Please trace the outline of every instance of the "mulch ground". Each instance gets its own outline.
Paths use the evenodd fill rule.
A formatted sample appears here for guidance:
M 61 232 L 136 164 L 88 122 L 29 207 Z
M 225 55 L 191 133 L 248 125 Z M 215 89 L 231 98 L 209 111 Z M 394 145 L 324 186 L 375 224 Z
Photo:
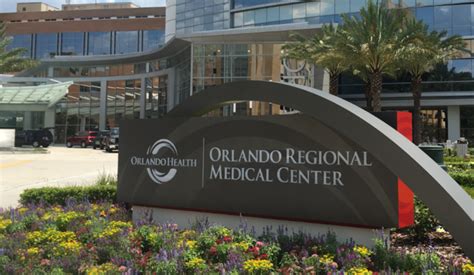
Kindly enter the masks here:
M 469 260 L 460 247 L 448 232 L 436 232 L 428 233 L 426 238 L 422 240 L 416 239 L 413 235 L 397 232 L 393 232 L 391 235 L 391 246 L 397 250 L 408 252 L 418 252 L 422 251 L 427 252 L 431 251 L 437 254 L 440 258 L 443 266 L 447 266 L 451 263 L 456 262 L 466 262 Z

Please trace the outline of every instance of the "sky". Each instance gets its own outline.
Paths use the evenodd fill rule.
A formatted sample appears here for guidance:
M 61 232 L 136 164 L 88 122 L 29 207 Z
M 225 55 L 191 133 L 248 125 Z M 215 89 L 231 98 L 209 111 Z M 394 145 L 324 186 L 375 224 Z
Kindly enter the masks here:
M 60 8 L 62 4 L 65 4 L 66 0 L 0 0 L 0 13 L 9 12 L 16 12 L 16 3 L 29 2 L 43 2 L 50 5 Z M 142 7 L 164 6 L 166 1 L 164 0 L 97 0 L 98 4 L 99 3 L 128 2 L 132 2 Z M 71 0 L 71 4 L 94 3 L 96 0 Z

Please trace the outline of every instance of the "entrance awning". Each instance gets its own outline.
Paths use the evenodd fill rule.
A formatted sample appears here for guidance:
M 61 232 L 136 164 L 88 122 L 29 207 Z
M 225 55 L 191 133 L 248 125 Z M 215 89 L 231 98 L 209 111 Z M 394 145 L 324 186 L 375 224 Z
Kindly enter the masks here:
M 50 84 L 34 86 L 20 86 L 0 87 L 0 104 L 24 104 L 47 105 L 49 108 L 53 106 L 65 96 L 68 92 L 68 87 L 74 83 L 72 82 L 62 82 L 55 84 Z

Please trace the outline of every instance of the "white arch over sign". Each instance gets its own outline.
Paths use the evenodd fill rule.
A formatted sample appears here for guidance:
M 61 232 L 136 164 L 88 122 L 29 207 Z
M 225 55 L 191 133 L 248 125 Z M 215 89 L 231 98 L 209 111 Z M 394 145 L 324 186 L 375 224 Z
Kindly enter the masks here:
M 230 83 L 206 89 L 190 97 L 168 113 L 167 117 L 194 116 L 200 116 L 220 106 L 234 102 L 247 101 L 251 100 L 277 103 L 300 111 L 316 119 L 364 148 L 368 151 L 393 173 L 399 176 L 432 211 L 453 236 L 470 258 L 474 259 L 474 201 L 443 169 L 415 145 L 394 129 L 368 112 L 349 102 L 325 92 L 303 86 L 261 81 L 243 81 Z

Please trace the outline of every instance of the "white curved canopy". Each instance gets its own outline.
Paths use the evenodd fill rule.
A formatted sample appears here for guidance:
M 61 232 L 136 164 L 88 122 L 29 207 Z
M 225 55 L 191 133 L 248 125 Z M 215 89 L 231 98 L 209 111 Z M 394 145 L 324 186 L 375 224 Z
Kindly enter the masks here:
M 60 82 L 62 83 L 40 85 L 36 86 L 18 86 L 0 87 L 0 104 L 34 104 L 47 105 L 48 108 L 53 106 L 67 94 L 69 86 L 73 84 L 73 82 Z

